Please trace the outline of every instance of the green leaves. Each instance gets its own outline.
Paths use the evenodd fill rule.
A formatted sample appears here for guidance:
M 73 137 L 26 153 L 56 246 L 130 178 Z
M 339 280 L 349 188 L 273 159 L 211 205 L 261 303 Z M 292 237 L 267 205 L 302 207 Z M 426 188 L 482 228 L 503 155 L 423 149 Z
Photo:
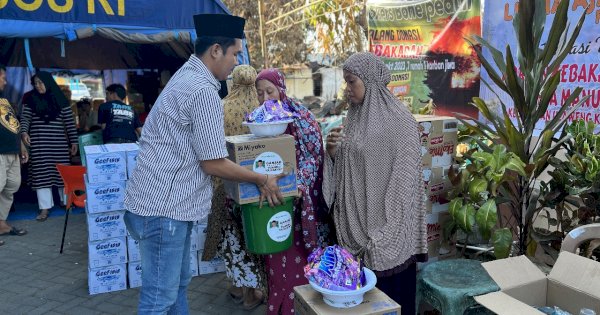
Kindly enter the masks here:
M 494 253 L 497 259 L 507 258 L 509 256 L 512 243 L 513 239 L 512 236 L 512 232 L 507 228 L 504 228 L 494 231 L 492 238 L 492 242 L 494 246 Z
M 494 199 L 489 199 L 480 207 L 475 216 L 475 220 L 478 226 L 480 232 L 483 237 L 483 239 L 487 240 L 490 238 L 492 229 L 496 225 L 497 221 L 497 207 Z
M 485 179 L 481 178 L 476 178 L 469 184 L 468 191 L 470 198 L 475 201 L 479 201 L 485 198 L 487 191 L 488 182 Z
M 460 207 L 453 218 L 453 219 L 461 230 L 465 231 L 468 234 L 472 233 L 472 229 L 475 222 L 475 216 L 476 210 L 471 204 L 467 204 Z

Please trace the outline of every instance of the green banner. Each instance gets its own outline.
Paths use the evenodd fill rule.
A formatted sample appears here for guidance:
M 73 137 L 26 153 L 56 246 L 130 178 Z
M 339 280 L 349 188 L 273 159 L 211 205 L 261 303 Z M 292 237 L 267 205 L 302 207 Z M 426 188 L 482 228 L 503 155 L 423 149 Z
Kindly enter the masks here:
M 415 1 L 397 1 L 393 2 L 371 1 L 367 2 L 369 45 L 370 52 L 381 57 L 392 73 L 392 79 L 388 87 L 393 94 L 402 99 L 413 108 L 420 108 L 432 103 L 435 107 L 435 113 L 439 115 L 453 115 L 458 112 L 477 118 L 477 112 L 468 104 L 473 96 L 478 96 L 480 84 L 480 64 L 474 51 L 465 40 L 466 36 L 481 35 L 480 0 L 417 0 Z

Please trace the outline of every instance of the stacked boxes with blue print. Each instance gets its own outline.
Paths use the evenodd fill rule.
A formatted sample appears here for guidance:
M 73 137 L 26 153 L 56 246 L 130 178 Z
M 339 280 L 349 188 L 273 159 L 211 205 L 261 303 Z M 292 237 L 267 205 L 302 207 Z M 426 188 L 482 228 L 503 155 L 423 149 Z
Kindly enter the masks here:
M 196 242 L 196 246 L 192 248 L 196 251 L 192 251 L 192 260 L 194 259 L 194 255 L 197 259 L 197 274 L 200 275 L 216 273 L 225 271 L 225 265 L 223 259 L 217 256 L 213 258 L 209 261 L 203 261 L 202 259 L 204 252 L 204 245 L 206 240 L 208 223 L 206 221 L 202 221 L 197 223 L 194 227 L 196 229 L 195 234 L 195 240 L 193 237 L 192 242 Z
M 136 144 L 108 144 L 84 147 L 85 152 L 87 172 L 85 176 L 86 192 L 86 207 L 88 231 L 89 274 L 88 281 L 90 294 L 95 294 L 126 289 L 127 285 L 128 263 L 132 259 L 128 246 L 127 230 L 123 219 L 125 212 L 124 199 L 128 176 L 134 166 L 135 156 L 127 158 L 130 152 L 137 154 L 138 148 Z M 128 159 L 134 161 L 128 163 Z

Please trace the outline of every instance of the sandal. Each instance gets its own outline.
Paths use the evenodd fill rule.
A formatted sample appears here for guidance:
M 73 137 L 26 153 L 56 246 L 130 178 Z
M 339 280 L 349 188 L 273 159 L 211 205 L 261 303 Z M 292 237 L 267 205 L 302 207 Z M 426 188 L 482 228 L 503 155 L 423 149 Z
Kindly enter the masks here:
M 43 222 L 47 220 L 49 214 L 49 210 L 39 210 L 38 213 L 37 217 L 36 215 L 36 220 L 40 222 Z
M 233 287 L 229 289 L 228 292 L 234 303 L 239 304 L 243 302 L 243 295 L 238 295 L 233 292 L 233 291 L 235 287 Z
M 245 300 L 243 303 L 243 309 L 249 311 L 254 309 L 260 305 L 264 303 L 265 298 L 260 290 L 258 290 L 250 288 L 251 291 L 255 298 L 252 302 L 248 303 Z M 256 291 L 260 292 L 261 293 L 259 297 L 256 296 Z
M 17 228 L 13 226 L 10 231 L 0 234 L 0 236 L 7 235 L 23 236 L 23 235 L 27 234 L 27 231 L 25 229 Z M 4 245 L 2 244 L 0 244 L 0 245 Z

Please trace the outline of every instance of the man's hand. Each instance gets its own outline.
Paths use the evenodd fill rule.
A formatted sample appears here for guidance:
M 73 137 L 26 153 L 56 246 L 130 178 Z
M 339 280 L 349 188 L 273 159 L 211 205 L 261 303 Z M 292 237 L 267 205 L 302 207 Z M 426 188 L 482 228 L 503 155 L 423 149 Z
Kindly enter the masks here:
M 271 207 L 283 204 L 284 200 L 282 195 L 276 182 L 281 178 L 285 176 L 285 174 L 280 174 L 273 176 L 265 175 L 266 179 L 264 183 L 257 185 L 260 191 L 259 208 L 262 208 L 263 202 L 266 199 Z

